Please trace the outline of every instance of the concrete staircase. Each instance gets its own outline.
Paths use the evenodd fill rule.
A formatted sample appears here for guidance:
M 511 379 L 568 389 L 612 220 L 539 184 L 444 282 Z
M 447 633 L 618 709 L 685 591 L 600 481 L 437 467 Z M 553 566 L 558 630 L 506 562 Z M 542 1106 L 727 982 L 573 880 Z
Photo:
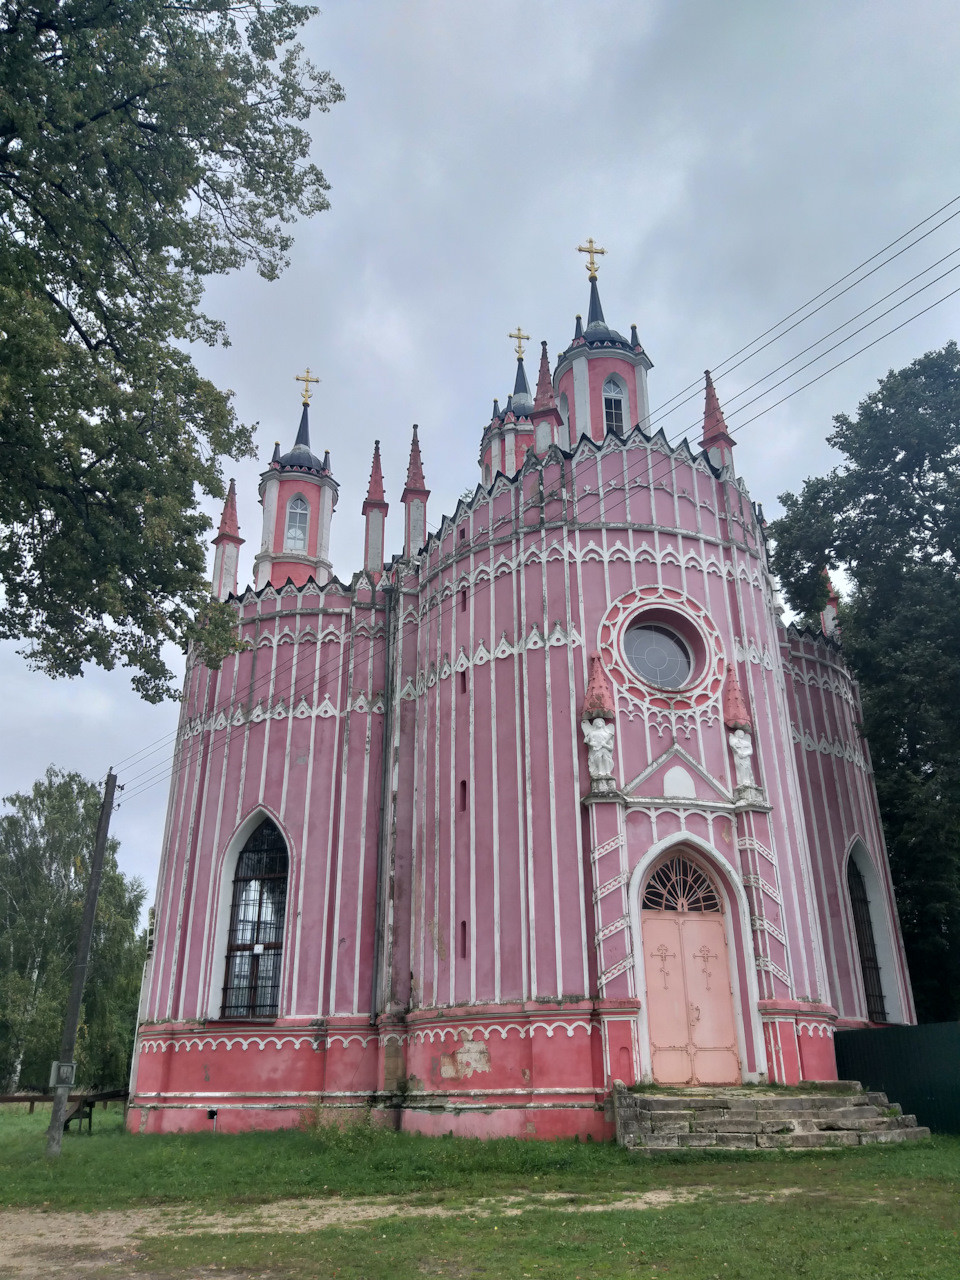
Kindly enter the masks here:
M 633 1092 L 617 1082 L 613 1092 L 617 1142 L 630 1149 L 720 1148 L 733 1149 L 807 1148 L 848 1146 L 898 1142 L 930 1137 L 930 1129 L 918 1126 L 914 1115 L 903 1115 L 899 1105 L 890 1103 L 884 1093 L 863 1092 L 858 1082 L 840 1082 L 828 1092 L 781 1090 L 766 1092 L 761 1088 L 696 1088 Z

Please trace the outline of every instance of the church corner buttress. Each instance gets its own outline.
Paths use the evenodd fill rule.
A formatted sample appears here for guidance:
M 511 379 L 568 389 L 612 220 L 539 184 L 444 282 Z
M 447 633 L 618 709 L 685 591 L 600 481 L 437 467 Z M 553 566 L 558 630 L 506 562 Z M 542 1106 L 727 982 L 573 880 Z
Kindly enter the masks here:
M 518 326 L 513 391 L 480 434 L 481 484 L 428 534 L 426 474 L 415 427 L 392 558 L 379 444 L 373 444 L 362 565 L 346 584 L 334 576 L 329 537 L 339 493 L 329 457 L 311 450 L 308 370 L 296 443 L 284 454 L 278 445 L 259 485 L 264 524 L 251 587 L 238 592 L 240 534 L 232 483 L 215 544 L 213 595 L 235 607 L 243 647 L 216 671 L 188 662 L 157 892 L 155 933 L 144 976 L 127 1124 L 138 1132 L 210 1129 L 288 1127 L 319 1106 L 333 1117 L 364 1113 L 406 1130 L 484 1136 L 612 1136 L 612 1082 L 712 1085 L 835 1078 L 834 1028 L 915 1020 L 855 682 L 845 666 L 829 608 L 817 633 L 781 623 L 766 556 L 762 517 L 733 466 L 734 443 L 708 373 L 702 440 L 671 445 L 651 420 L 644 347 L 606 324 L 597 285 L 597 246 L 588 241 L 589 313 L 551 371 L 545 342 L 531 393 Z

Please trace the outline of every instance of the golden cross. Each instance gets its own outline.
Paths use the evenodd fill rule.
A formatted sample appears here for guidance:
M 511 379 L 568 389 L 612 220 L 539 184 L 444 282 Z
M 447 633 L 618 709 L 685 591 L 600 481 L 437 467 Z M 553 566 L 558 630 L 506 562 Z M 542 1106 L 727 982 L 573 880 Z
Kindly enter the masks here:
M 524 334 L 518 324 L 516 331 L 510 333 L 506 336 L 517 339 L 515 348 L 518 360 L 522 359 L 524 353 L 523 346 L 523 342 L 529 340 L 530 335 Z
M 319 378 L 311 376 L 309 367 L 308 366 L 304 375 L 296 375 L 295 380 L 305 383 L 302 398 L 302 403 L 307 406 L 310 402 L 311 393 L 310 384 L 320 382 Z
M 603 248 L 596 246 L 592 237 L 587 239 L 586 244 L 578 247 L 577 251 L 589 255 L 588 263 L 586 265 L 589 275 L 589 279 L 594 282 L 597 278 L 597 264 L 595 260 L 595 255 L 605 255 L 607 251 Z

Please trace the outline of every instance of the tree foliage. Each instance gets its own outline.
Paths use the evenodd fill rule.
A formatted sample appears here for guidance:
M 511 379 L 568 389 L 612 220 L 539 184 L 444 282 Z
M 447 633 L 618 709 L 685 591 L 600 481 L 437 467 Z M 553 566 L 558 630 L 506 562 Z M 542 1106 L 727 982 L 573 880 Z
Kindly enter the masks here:
M 223 496 L 220 457 L 251 452 L 251 432 L 236 420 L 229 397 L 200 376 L 189 354 L 189 343 L 226 341 L 224 327 L 199 309 L 204 278 L 250 264 L 270 279 L 286 265 L 292 219 L 326 209 L 327 182 L 308 156 L 307 118 L 342 97 L 340 86 L 305 60 L 295 32 L 315 10 L 283 0 L 0 0 L 0 470 L 0 582 L 6 597 L 0 637 L 23 640 L 32 663 L 52 675 L 76 675 L 86 662 L 130 665 L 139 691 L 153 701 L 169 692 L 170 675 L 160 654 L 164 642 L 190 639 L 198 612 L 209 612 L 200 495 Z
M 76 773 L 65 773 L 51 767 L 29 794 L 18 793 L 3 798 L 9 811 L 0 817 L 0 1092 L 47 1082 L 50 1062 L 57 1058 L 65 1009 L 70 986 L 100 805 L 99 789 Z M 108 840 L 78 1040 L 78 1079 L 84 1084 L 122 1087 L 126 1082 L 135 1026 L 146 940 L 137 925 L 146 890 L 138 879 L 129 880 L 117 869 L 117 840 Z
M 837 415 L 829 441 L 845 460 L 826 476 L 807 480 L 799 496 L 783 494 L 785 515 L 770 527 L 776 543 L 772 561 L 791 605 L 801 613 L 820 608 L 824 600 L 823 566 L 843 568 L 853 588 L 840 613 L 844 654 L 860 681 L 864 716 L 919 1015 L 927 1021 L 960 1017 L 960 556 L 960 351 L 952 341 L 898 372 L 890 372 L 860 405 L 856 417 Z

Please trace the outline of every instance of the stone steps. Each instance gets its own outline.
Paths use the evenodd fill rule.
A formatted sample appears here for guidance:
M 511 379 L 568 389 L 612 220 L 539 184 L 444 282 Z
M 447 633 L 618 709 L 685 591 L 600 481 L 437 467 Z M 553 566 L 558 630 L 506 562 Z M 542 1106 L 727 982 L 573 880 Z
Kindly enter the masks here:
M 618 1143 L 630 1149 L 713 1148 L 740 1149 L 801 1149 L 899 1142 L 929 1137 L 929 1129 L 917 1125 L 915 1116 L 906 1116 L 881 1093 L 864 1093 L 857 1082 L 843 1082 L 836 1086 L 839 1092 L 800 1094 L 756 1091 L 752 1089 L 674 1090 L 669 1093 L 633 1093 L 617 1082 L 613 1091 Z

